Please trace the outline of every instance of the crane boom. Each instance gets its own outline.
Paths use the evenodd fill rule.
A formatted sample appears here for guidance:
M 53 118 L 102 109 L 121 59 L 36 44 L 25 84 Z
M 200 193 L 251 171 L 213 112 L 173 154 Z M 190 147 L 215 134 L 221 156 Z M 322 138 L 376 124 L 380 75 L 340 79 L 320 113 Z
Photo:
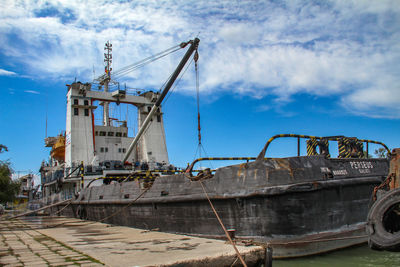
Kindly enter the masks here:
M 151 121 L 152 116 L 153 116 L 157 109 L 161 104 L 166 95 L 172 86 L 182 70 L 191 56 L 193 52 L 197 50 L 200 39 L 196 38 L 180 45 L 183 49 L 187 44 L 192 44 L 187 51 L 174 72 L 171 76 L 166 85 L 160 96 L 154 105 L 143 123 L 136 136 L 130 145 L 123 159 L 123 162 L 126 162 L 132 151 L 134 147 L 135 147 Z

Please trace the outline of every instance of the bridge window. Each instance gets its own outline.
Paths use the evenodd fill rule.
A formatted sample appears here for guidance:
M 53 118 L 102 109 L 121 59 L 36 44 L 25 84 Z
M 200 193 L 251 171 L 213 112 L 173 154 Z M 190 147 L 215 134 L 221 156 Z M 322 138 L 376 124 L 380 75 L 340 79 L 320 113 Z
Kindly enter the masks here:
M 89 109 L 84 109 L 84 114 L 85 116 L 89 116 Z
M 108 132 L 108 136 L 114 136 L 114 132 Z
M 74 105 L 78 105 L 79 103 L 78 99 L 74 99 Z
M 106 136 L 106 132 L 104 131 L 100 131 L 100 136 Z
M 87 105 L 85 106 L 89 105 L 89 104 L 88 100 L 84 100 L 84 105 Z
M 74 108 L 74 115 L 77 116 L 79 115 L 79 109 L 78 108 Z

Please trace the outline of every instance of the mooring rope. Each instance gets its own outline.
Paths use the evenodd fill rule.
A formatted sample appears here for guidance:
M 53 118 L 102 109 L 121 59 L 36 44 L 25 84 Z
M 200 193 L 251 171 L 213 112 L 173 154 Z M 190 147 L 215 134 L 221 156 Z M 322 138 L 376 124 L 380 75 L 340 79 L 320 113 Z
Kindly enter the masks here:
M 44 207 L 31 211 L 30 211 L 13 216 L 4 219 L 8 220 L 12 220 L 17 218 L 20 217 L 32 214 L 45 209 L 48 208 L 58 205 L 66 203 L 72 201 L 69 199 L 67 200 L 61 201 Z
M 239 251 L 231 238 L 224 225 L 218 214 L 213 205 L 209 197 L 201 180 L 200 179 L 200 184 L 210 205 L 220 224 L 225 233 L 226 236 L 233 247 L 239 258 L 243 266 L 247 267 L 247 266 Z
M 59 214 L 61 212 L 72 203 L 70 202 L 68 202 L 67 205 L 66 205 L 61 209 L 55 212 L 53 215 Z
M 124 207 L 118 210 L 112 214 L 98 221 L 98 222 L 102 222 L 116 215 L 130 206 L 145 194 L 151 187 L 147 187 L 138 197 Z
M 365 238 L 369 236 L 367 235 L 358 235 L 360 236 L 355 236 L 341 237 L 335 238 L 317 239 L 308 240 L 298 241 L 280 242 L 271 242 L 268 244 L 273 245 L 294 245 L 304 243 L 312 243 L 319 242 L 336 241 L 352 239 L 356 239 Z
M 110 215 L 105 217 L 105 218 L 99 220 L 84 224 L 78 225 L 73 225 L 76 226 L 85 226 L 93 224 L 100 222 L 100 223 L 120 213 L 124 210 L 130 206 L 144 195 L 151 187 L 148 187 L 140 194 L 135 199 L 130 202 L 125 206 L 119 209 L 115 212 Z M 48 226 L 48 228 L 53 228 L 61 226 L 66 224 L 69 222 L 63 222 L 65 223 L 55 224 L 57 225 Z M 89 202 L 88 203 L 89 205 Z

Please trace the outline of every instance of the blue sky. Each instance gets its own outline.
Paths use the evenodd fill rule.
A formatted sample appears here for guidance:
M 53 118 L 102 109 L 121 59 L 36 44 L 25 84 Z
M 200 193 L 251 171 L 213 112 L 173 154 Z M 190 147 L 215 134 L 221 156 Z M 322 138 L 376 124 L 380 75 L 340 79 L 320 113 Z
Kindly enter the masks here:
M 270 136 L 280 133 L 294 133 L 316 135 L 345 135 L 382 141 L 392 148 L 400 146 L 400 6 L 397 1 L 150 1 L 26 1 L 0 0 L 2 7 L 0 11 L 0 125 L 0 143 L 8 146 L 9 152 L 0 155 L 0 159 L 9 159 L 18 173 L 37 172 L 42 160 L 48 158 L 49 150 L 44 147 L 46 116 L 48 123 L 47 135 L 54 136 L 65 129 L 65 84 L 78 80 L 86 82 L 103 73 L 103 45 L 108 39 L 113 45 L 113 66 L 115 70 L 199 35 L 200 42 L 200 80 L 203 147 L 209 156 L 256 156 Z M 183 166 L 194 158 L 197 146 L 196 98 L 194 69 L 191 65 L 182 80 L 164 105 L 164 118 L 170 161 L 178 166 Z M 131 87 L 159 89 L 174 69 L 182 55 L 182 51 L 154 64 L 125 76 L 120 82 Z M 272 145 L 268 156 L 288 156 L 295 154 L 295 142 L 281 140 Z M 128 117 L 132 128 L 136 127 L 134 108 L 128 108 Z M 126 110 L 119 107 L 113 111 L 126 114 Z

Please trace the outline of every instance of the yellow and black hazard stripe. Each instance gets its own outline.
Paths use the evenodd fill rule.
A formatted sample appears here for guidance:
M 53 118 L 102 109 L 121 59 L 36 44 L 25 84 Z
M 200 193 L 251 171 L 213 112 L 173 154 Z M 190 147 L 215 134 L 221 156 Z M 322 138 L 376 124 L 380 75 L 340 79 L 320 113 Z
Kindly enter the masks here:
M 355 143 L 356 150 L 355 152 L 358 157 L 359 158 L 363 158 L 364 156 L 363 148 L 364 148 L 363 144 L 364 143 L 358 140 L 356 140 Z
M 350 139 L 351 138 L 341 138 L 338 142 L 339 154 L 339 158 L 363 158 L 364 156 L 363 148 L 364 146 L 362 141 L 354 138 Z
M 253 157 L 207 157 L 205 158 L 199 158 L 195 160 L 196 162 L 200 161 L 209 160 L 254 160 L 257 158 Z
M 389 156 L 391 153 L 391 152 L 389 148 L 388 149 L 387 145 L 381 142 L 372 140 L 359 139 L 360 142 L 363 142 L 367 143 L 368 146 L 368 143 L 372 143 L 377 144 L 383 146 L 386 150 Z
M 158 174 L 157 174 L 152 171 L 146 170 L 148 171 L 141 171 L 137 172 L 135 171 L 134 173 L 124 176 L 114 176 L 98 177 L 101 179 L 112 179 L 116 180 L 125 179 L 135 180 L 149 178 L 155 178 L 159 176 Z
M 307 154 L 308 156 L 323 155 L 327 157 L 330 157 L 329 150 L 329 140 L 325 139 L 318 140 L 315 138 L 311 138 L 306 142 L 307 144 Z M 319 147 L 319 152 L 317 152 L 317 147 Z
M 323 155 L 324 155 L 329 158 L 330 157 L 329 148 L 329 140 L 324 138 L 319 141 L 320 154 Z
M 341 158 L 350 158 L 350 148 L 349 150 L 350 143 L 349 139 L 345 138 L 341 138 L 340 140 L 339 138 L 338 145 L 339 153 L 338 157 Z
M 309 156 L 313 156 L 318 155 L 318 153 L 316 149 L 318 145 L 318 143 L 319 143 L 317 139 L 313 138 L 312 138 L 308 140 L 307 141 L 307 155 Z
M 275 135 L 268 140 L 263 149 L 259 154 L 257 157 L 257 160 L 261 160 L 264 159 L 266 152 L 269 146 L 272 141 L 278 138 L 285 137 L 292 137 L 308 139 L 322 139 L 322 137 L 313 136 L 307 135 L 289 134 L 277 134 L 279 135 Z
M 81 184 L 81 189 L 85 188 L 84 187 L 84 164 L 82 160 L 81 162 L 80 168 Z

